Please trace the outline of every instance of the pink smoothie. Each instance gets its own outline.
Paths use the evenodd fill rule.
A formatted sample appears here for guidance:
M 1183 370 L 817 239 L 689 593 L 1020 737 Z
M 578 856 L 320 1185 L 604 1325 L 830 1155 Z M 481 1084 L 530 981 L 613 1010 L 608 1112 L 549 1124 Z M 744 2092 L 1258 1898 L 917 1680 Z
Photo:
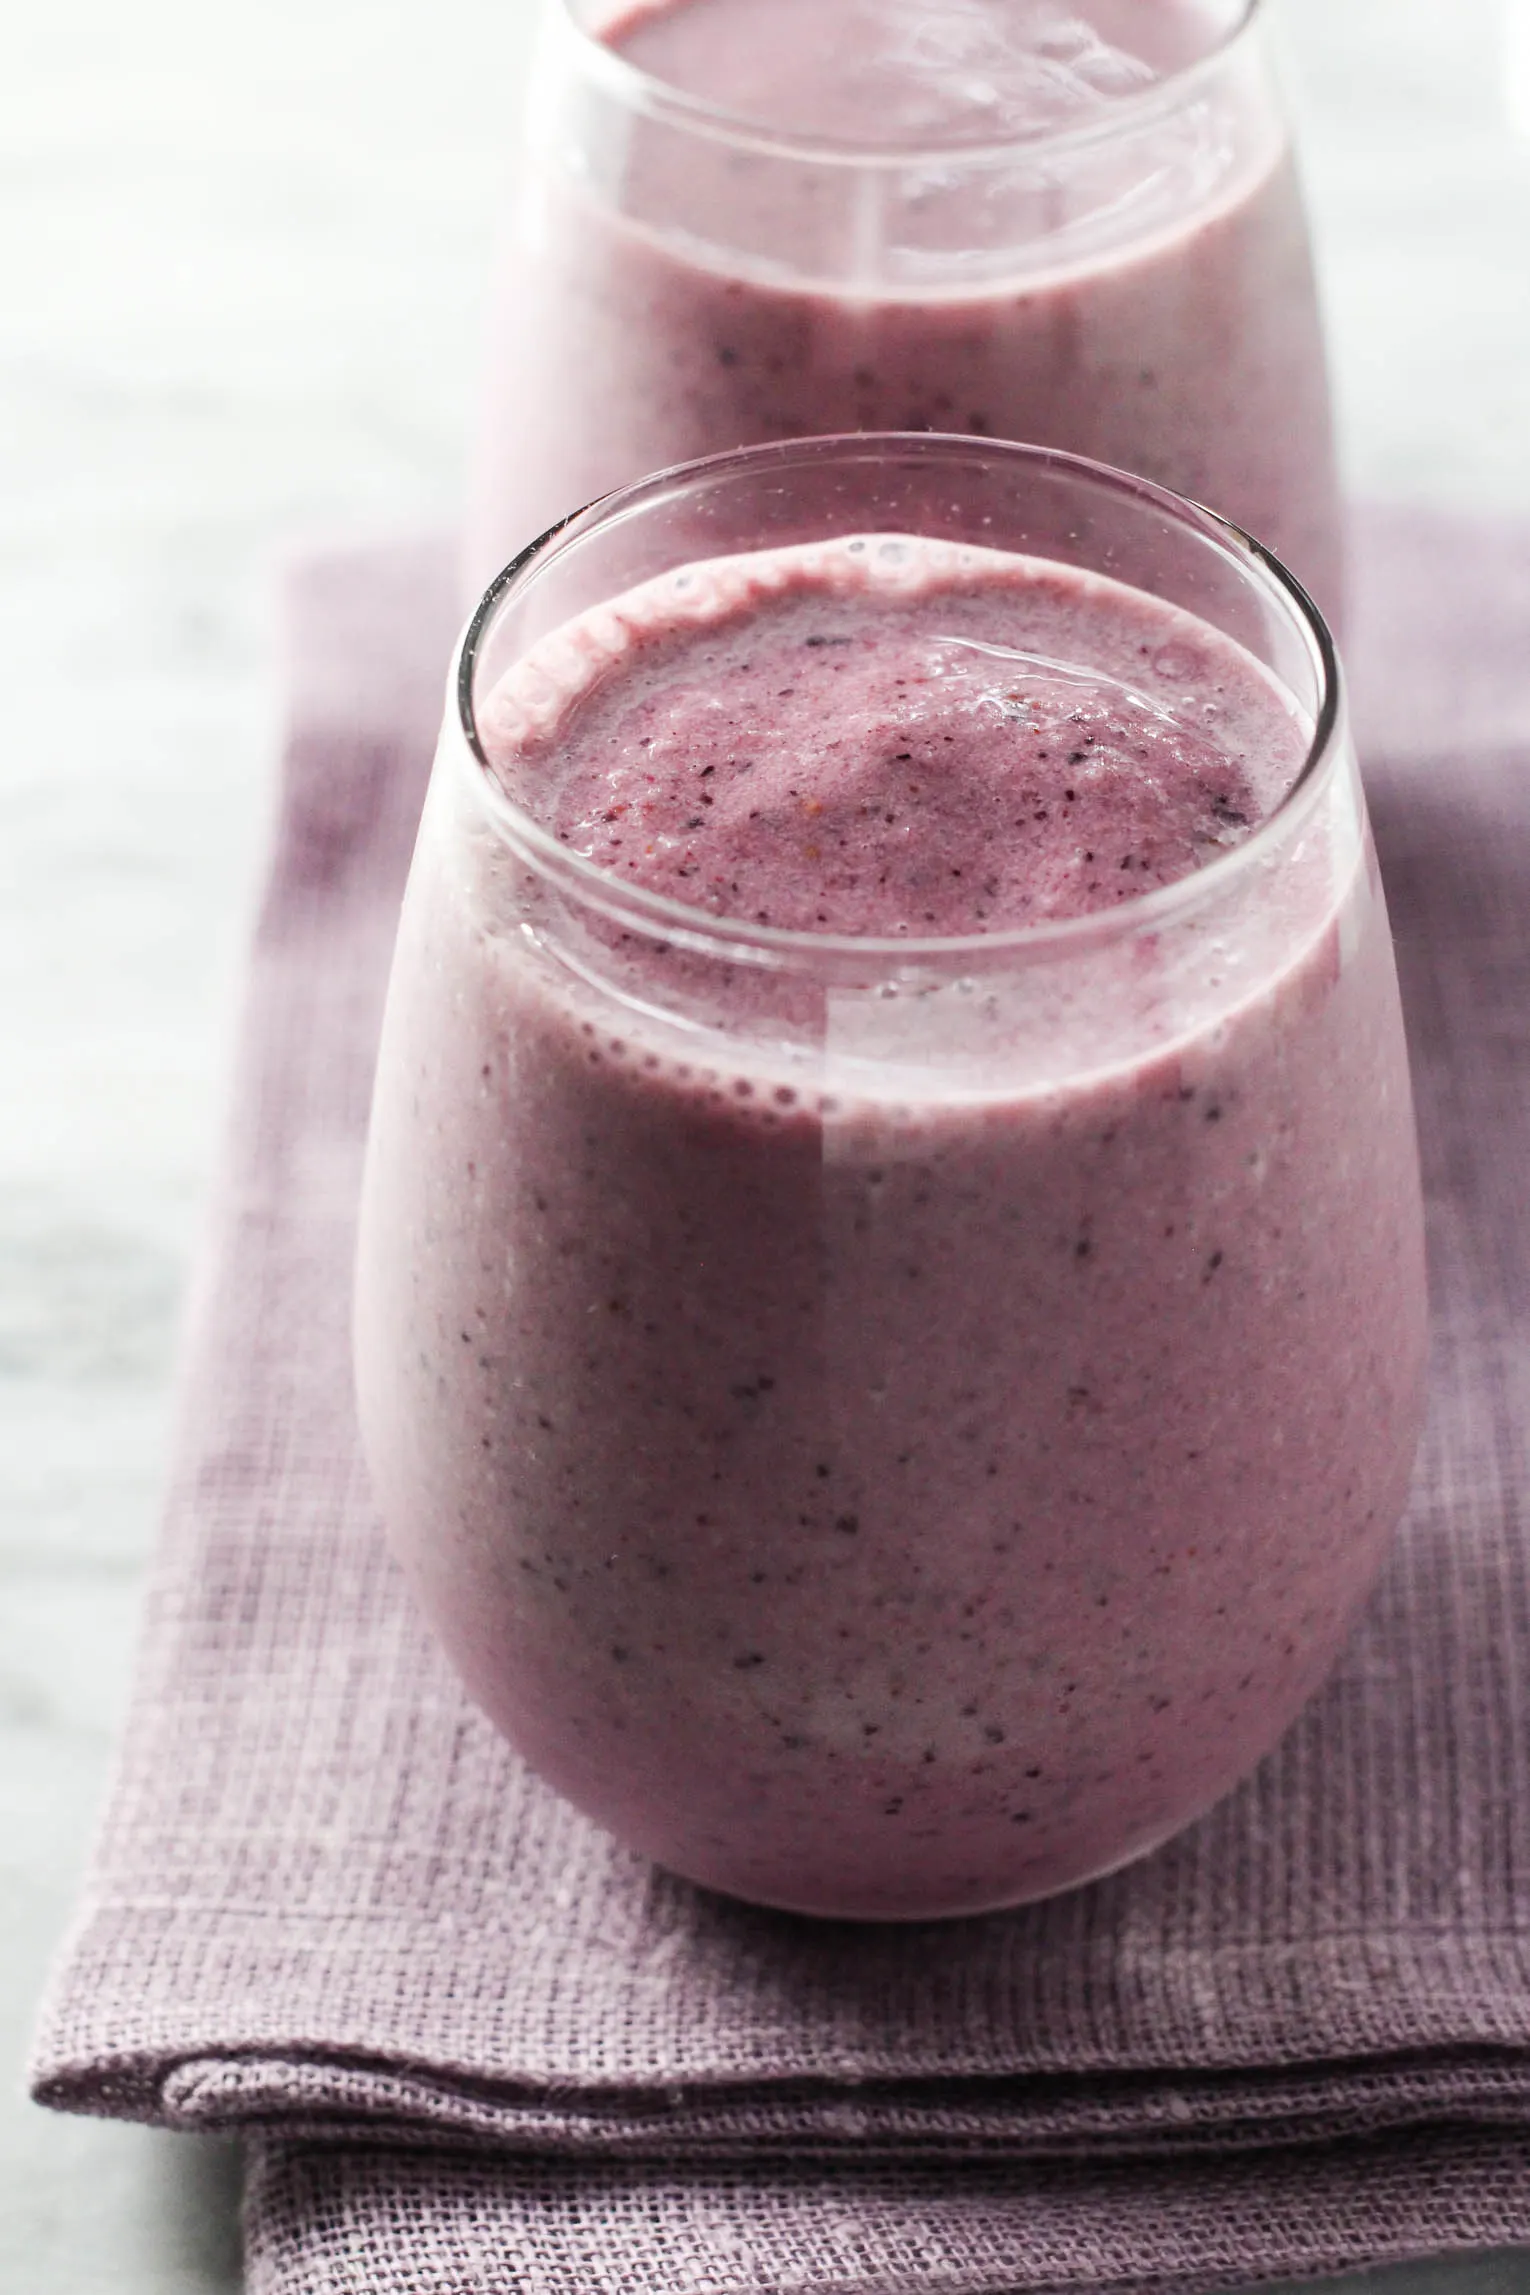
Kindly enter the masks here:
M 604 18 L 606 50 L 645 76 L 604 89 L 572 35 L 556 43 L 533 100 L 527 172 L 506 254 L 474 495 L 470 552 L 474 587 L 569 509 L 655 468 L 751 442 L 862 429 L 962 431 L 1062 447 L 1150 477 L 1226 513 L 1268 542 L 1332 608 L 1339 586 L 1336 499 L 1324 360 L 1304 216 L 1258 27 L 1226 47 L 1229 0 L 943 0 L 676 0 Z M 659 84 L 736 122 L 731 141 L 644 109 L 639 91 Z M 1143 100 L 1178 85 L 1184 99 L 1144 118 Z M 1105 139 L 1060 150 L 1047 137 L 1110 129 Z M 815 154 L 813 139 L 832 139 L 850 165 Z M 1186 69 L 1226 48 L 1208 76 L 1185 80 Z
M 1146 1849 L 1210 1804 L 1271 1745 L 1327 1670 L 1399 1514 L 1421 1406 L 1423 1291 L 1412 1123 L 1389 939 L 1361 816 L 1327 802 L 1231 928 L 1201 945 L 1173 996 L 1174 925 L 1008 942 L 1014 928 L 1129 916 L 1250 839 L 1299 779 L 1310 732 L 1242 650 L 1186 614 L 1100 578 L 990 551 L 879 536 L 710 562 L 647 585 L 537 645 L 478 713 L 501 789 L 604 882 L 682 898 L 693 925 L 646 934 L 611 906 L 582 916 L 493 829 L 464 754 L 444 753 L 402 922 L 364 1198 L 356 1343 L 366 1447 L 393 1538 L 474 1694 L 538 1769 L 621 1838 L 688 1876 L 750 1898 L 820 1913 L 903 1918 L 974 1910 L 1058 1890 Z M 709 917 L 810 935 L 908 940 L 870 995 L 706 950 Z M 920 939 L 972 934 L 964 978 L 921 970 Z

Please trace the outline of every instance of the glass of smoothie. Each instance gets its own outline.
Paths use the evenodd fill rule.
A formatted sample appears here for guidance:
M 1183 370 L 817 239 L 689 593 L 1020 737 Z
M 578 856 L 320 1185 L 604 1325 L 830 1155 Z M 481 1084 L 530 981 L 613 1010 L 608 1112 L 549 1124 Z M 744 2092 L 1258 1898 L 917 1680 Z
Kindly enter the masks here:
M 1060 1890 L 1138 1855 L 1204 1811 L 1270 1748 L 1327 1671 L 1399 1517 L 1419 1426 L 1426 1318 L 1416 1148 L 1392 951 L 1331 639 L 1302 590 L 1241 532 L 1145 482 L 1040 449 L 913 434 L 761 447 L 657 476 L 564 523 L 495 582 L 465 636 L 404 909 L 385 1021 L 361 1214 L 356 1350 L 364 1446 L 393 1543 L 471 1692 L 536 1769 L 625 1843 L 718 1890 L 819 1915 L 906 1918 L 973 1912 Z
M 1276 549 L 1331 612 L 1340 587 L 1337 507 L 1325 365 L 1306 226 L 1261 0 L 720 0 L 542 0 L 541 44 L 527 99 L 518 188 L 508 209 L 469 518 L 473 589 L 568 508 L 669 464 L 760 441 L 862 429 L 970 432 L 1057 446 L 1132 470 L 1217 508 Z

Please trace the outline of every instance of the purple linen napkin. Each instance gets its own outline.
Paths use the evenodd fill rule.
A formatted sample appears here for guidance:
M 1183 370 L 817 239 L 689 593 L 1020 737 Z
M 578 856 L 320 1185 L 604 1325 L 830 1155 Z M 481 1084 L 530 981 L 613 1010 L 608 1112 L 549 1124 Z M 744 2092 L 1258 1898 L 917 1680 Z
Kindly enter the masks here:
M 51 2105 L 252 2133 L 251 2278 L 257 2290 L 706 2290 L 1210 2287 L 1530 2235 L 1530 1556 L 1521 1522 L 1530 1491 L 1530 534 L 1388 515 L 1362 525 L 1353 661 L 1414 1046 L 1436 1291 L 1432 1417 L 1396 1559 L 1330 1686 L 1249 1785 L 1156 1858 L 1065 1900 L 988 1920 L 890 1930 L 817 1926 L 708 1897 L 620 1850 L 531 1779 L 460 1695 L 381 1547 L 354 1443 L 346 1339 L 354 1194 L 387 952 L 445 677 L 452 587 L 444 551 L 392 551 L 311 565 L 295 589 L 294 707 L 278 845 L 256 945 L 226 1178 L 190 1348 L 177 1468 L 122 1762 L 87 1890 L 41 2021 L 35 2091 Z

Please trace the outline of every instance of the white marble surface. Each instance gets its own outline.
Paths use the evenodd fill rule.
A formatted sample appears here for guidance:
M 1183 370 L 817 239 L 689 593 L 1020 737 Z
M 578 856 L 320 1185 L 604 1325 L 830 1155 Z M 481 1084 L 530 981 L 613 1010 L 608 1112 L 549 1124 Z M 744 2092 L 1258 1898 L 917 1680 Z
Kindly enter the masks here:
M 233 10 L 194 0 L 77 0 L 69 11 L 16 3 L 5 15 L 0 110 L 0 1017 L 7 1085 L 0 1111 L 0 2121 L 0 2295 L 201 2295 L 238 2286 L 235 2161 L 223 2147 L 42 2115 L 19 2098 L 20 2060 L 47 1957 L 67 1916 L 126 1693 L 139 1584 L 155 1523 L 178 1306 L 217 1135 L 240 947 L 256 883 L 279 701 L 270 573 L 302 538 L 409 526 L 450 514 L 477 349 L 479 310 L 525 24 L 522 0 L 276 0 Z M 1530 0 L 1271 0 L 1285 20 L 1327 290 L 1351 483 L 1371 493 L 1530 510 Z M 1407 2284 L 1495 2295 L 1530 2289 L 1530 2257 L 1404 2275 Z

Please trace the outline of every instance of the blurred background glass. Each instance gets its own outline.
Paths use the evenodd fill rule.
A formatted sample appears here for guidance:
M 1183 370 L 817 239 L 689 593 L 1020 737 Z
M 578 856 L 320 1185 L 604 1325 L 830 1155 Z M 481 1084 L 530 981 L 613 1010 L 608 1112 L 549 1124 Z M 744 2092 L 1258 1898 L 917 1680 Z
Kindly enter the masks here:
M 1340 612 L 1342 554 L 1324 357 L 1308 238 L 1271 39 L 1271 10 L 1242 1 L 1090 10 L 1100 62 L 1135 91 L 1102 102 L 1080 67 L 987 50 L 988 108 L 974 104 L 970 72 L 952 93 L 908 27 L 938 21 L 959 42 L 1006 22 L 1005 11 L 947 9 L 931 20 L 919 0 L 741 0 L 628 20 L 606 0 L 543 0 L 514 191 L 502 204 L 489 354 L 465 501 L 464 562 L 469 596 L 570 508 L 674 463 L 774 439 L 855 431 L 963 431 L 1058 448 L 1121 468 L 1216 507 L 1270 546 L 1332 615 Z M 853 42 L 869 94 L 832 68 Z M 1043 38 L 1034 0 L 1008 17 Z M 787 131 L 806 124 L 826 138 L 798 145 Z M 749 105 L 742 119 L 696 97 Z M 668 70 L 684 94 L 646 75 Z M 1105 43 L 1136 38 L 1141 55 Z

